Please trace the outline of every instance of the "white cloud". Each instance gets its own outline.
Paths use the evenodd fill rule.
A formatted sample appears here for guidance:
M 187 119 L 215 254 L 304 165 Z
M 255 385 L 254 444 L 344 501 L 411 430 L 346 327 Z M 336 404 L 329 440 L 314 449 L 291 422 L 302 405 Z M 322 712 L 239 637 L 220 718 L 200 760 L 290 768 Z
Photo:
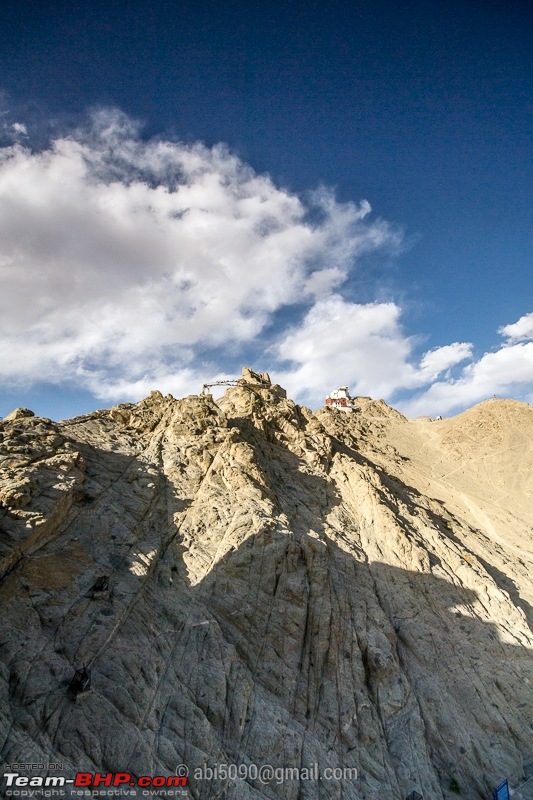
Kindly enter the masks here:
M 315 303 L 299 327 L 288 331 L 282 337 L 276 348 L 276 356 L 280 359 L 293 362 L 295 367 L 275 374 L 277 380 L 288 389 L 290 394 L 312 404 L 321 403 L 328 391 L 342 384 L 350 384 L 356 394 L 387 395 L 397 384 L 410 351 L 409 341 L 402 336 L 398 324 L 400 309 L 393 303 L 380 303 L 361 305 L 348 302 L 338 295 L 333 295 Z
M 420 362 L 420 376 L 426 383 L 436 379 L 442 372 L 449 369 L 467 359 L 471 358 L 473 347 L 472 343 L 459 343 L 457 342 L 450 345 L 443 346 L 429 351 L 424 354 Z
M 458 377 L 435 382 L 422 394 L 403 403 L 399 403 L 398 407 L 409 415 L 445 413 L 468 406 L 493 396 L 523 396 L 528 399 L 527 393 L 533 383 L 533 342 L 517 342 L 509 344 L 505 343 L 502 347 L 494 352 L 486 353 L 476 361 L 465 366 Z M 509 336 L 524 331 L 525 327 L 522 321 L 533 316 L 528 314 L 517 322 L 500 328 L 500 333 Z
M 344 282 L 346 276 L 340 269 L 335 268 L 314 271 L 305 283 L 304 288 L 304 294 L 319 298 L 327 296 L 333 291 L 332 290 Z
M 533 313 L 499 329 L 505 345 L 460 368 L 461 362 L 472 359 L 472 343 L 454 342 L 416 356 L 420 342 L 401 329 L 401 308 L 395 302 L 354 303 L 341 293 L 361 254 L 381 249 L 399 252 L 401 233 L 383 221 L 371 219 L 369 203 L 337 203 L 331 190 L 319 189 L 307 201 L 275 185 L 267 175 L 258 175 L 225 147 L 141 139 L 136 124 L 118 111 L 95 114 L 90 127 L 54 140 L 47 149 L 36 152 L 19 142 L 0 150 L 0 378 L 5 386 L 46 381 L 60 383 L 69 380 L 107 401 L 141 398 L 154 388 L 178 395 L 198 391 L 205 377 L 222 377 L 225 353 L 247 364 L 250 344 L 257 350 L 261 335 L 283 307 L 305 314 L 301 323 L 279 329 L 277 344 L 270 349 L 272 373 L 294 396 L 317 407 L 330 390 L 347 382 L 354 392 L 394 401 L 407 391 L 411 397 L 396 404 L 409 414 L 444 413 L 494 394 L 531 391 L 533 375 Z M 14 123 L 12 132 L 19 140 L 27 135 L 23 123 Z M 220 363 L 206 363 L 211 347 L 221 352 Z
M 94 117 L 92 127 L 53 141 L 48 149 L 36 153 L 18 143 L 0 150 L 0 370 L 3 382 L 74 379 L 103 398 L 138 396 L 148 387 L 164 383 L 179 392 L 189 385 L 200 347 L 240 347 L 253 340 L 281 307 L 326 294 L 345 280 L 358 254 L 379 248 L 397 249 L 402 237 L 383 221 L 368 221 L 369 204 L 338 203 L 324 188 L 314 194 L 311 206 L 254 171 L 222 145 L 210 148 L 161 140 L 141 141 L 134 123 L 118 112 L 102 112 Z
M 401 308 L 394 303 L 359 304 L 348 302 L 337 294 L 315 303 L 300 326 L 283 334 L 276 348 L 277 358 L 295 363 L 295 367 L 276 374 L 276 378 L 296 396 L 313 405 L 321 404 L 326 394 L 339 385 L 349 384 L 354 394 L 390 398 L 398 389 L 422 386 L 435 379 L 440 373 L 470 356 L 472 345 L 465 343 L 457 343 L 429 351 L 423 356 L 419 366 L 412 364 L 415 339 L 404 334 L 400 324 Z
M 11 127 L 14 134 L 18 136 L 27 136 L 27 129 L 25 124 L 16 122 L 14 123 L 13 123 Z
M 499 333 L 508 338 L 512 342 L 522 341 L 526 340 L 533 339 L 533 313 L 525 314 L 515 323 L 503 326 L 499 329 Z
M 401 309 L 394 303 L 359 304 L 348 302 L 339 295 L 333 295 L 315 303 L 300 325 L 282 334 L 276 348 L 276 357 L 292 363 L 292 368 L 274 373 L 276 380 L 288 388 L 291 395 L 313 406 L 321 405 L 329 391 L 347 383 L 353 394 L 384 398 L 409 416 L 428 414 L 445 414 L 468 406 L 494 395 L 525 395 L 533 383 L 533 342 L 505 344 L 496 352 L 488 353 L 461 368 L 458 376 L 454 376 L 452 368 L 472 358 L 473 345 L 469 343 L 455 343 L 426 351 L 418 361 L 415 357 L 416 338 L 405 335 L 400 324 Z M 505 326 L 500 332 L 523 332 L 522 320 L 532 316 L 527 315 L 514 325 Z M 409 399 L 398 399 L 406 392 L 410 393 Z

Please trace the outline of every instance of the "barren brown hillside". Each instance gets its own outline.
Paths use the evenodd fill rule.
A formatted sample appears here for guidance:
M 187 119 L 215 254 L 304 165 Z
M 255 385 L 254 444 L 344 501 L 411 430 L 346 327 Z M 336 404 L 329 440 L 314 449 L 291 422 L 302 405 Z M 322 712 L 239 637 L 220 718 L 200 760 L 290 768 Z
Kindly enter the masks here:
M 204 800 L 253 798 L 403 800 L 415 790 L 425 798 L 490 798 L 492 787 L 506 777 L 515 789 L 526 780 L 533 759 L 532 462 L 533 409 L 525 403 L 493 399 L 444 421 L 408 420 L 382 402 L 359 397 L 355 414 L 323 409 L 315 414 L 287 399 L 284 390 L 246 369 L 241 382 L 216 403 L 210 395 L 177 399 L 154 392 L 145 400 L 55 424 L 20 410 L 0 423 L 1 701 L 0 746 L 3 762 L 61 762 L 64 777 L 79 771 L 125 771 L 138 775 L 172 775 L 179 763 L 189 767 L 188 796 Z M 218 764 L 273 766 L 278 775 L 264 782 L 252 774 L 198 776 Z M 72 690 L 73 673 L 84 666 L 91 676 L 89 691 Z M 325 779 L 327 769 L 357 769 L 357 776 Z M 99 578 L 106 590 L 94 591 Z

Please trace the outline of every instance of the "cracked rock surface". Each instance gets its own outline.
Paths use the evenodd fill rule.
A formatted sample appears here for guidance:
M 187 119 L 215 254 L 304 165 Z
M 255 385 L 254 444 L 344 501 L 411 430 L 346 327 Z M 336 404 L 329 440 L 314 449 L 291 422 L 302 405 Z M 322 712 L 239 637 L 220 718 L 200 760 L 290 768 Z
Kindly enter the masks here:
M 291 800 L 403 800 L 414 789 L 427 798 L 485 798 L 504 777 L 517 786 L 533 758 L 532 407 L 515 401 L 489 400 L 447 421 L 409 420 L 380 401 L 359 398 L 355 414 L 323 409 L 315 414 L 291 401 L 267 376 L 243 370 L 243 379 L 216 403 L 210 395 L 178 399 L 155 392 L 138 404 L 125 404 L 56 424 L 19 408 L 0 423 L 0 747 L 2 763 L 62 763 L 61 773 L 126 771 L 135 776 L 173 774 L 180 763 L 189 766 L 188 796 L 200 800 L 282 799 Z M 219 764 L 283 767 L 357 768 L 358 778 L 324 780 L 194 779 L 194 771 Z M 91 673 L 91 690 L 78 697 L 69 690 L 75 671 L 84 667 Z

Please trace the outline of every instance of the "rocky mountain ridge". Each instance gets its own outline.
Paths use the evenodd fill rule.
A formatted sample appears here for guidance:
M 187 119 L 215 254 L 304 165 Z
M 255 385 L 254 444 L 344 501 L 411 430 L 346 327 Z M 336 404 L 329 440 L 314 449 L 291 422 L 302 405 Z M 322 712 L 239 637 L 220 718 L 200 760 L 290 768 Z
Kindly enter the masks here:
M 490 400 L 446 421 L 408 420 L 382 402 L 361 398 L 355 414 L 323 409 L 315 414 L 293 402 L 265 377 L 245 369 L 242 381 L 216 402 L 210 395 L 177 399 L 154 392 L 143 401 L 55 423 L 19 409 L 0 423 L 0 691 L 1 695 L 0 746 L 3 762 L 61 763 L 70 778 L 77 771 L 128 771 L 135 775 L 173 774 L 178 764 L 187 764 L 190 776 L 202 765 L 235 764 L 358 769 L 358 779 L 261 781 L 252 778 L 189 780 L 188 795 L 194 798 L 403 799 L 414 790 L 426 798 L 489 798 L 492 786 L 506 776 L 515 787 L 524 780 L 533 757 L 533 625 L 531 489 L 533 409 L 523 402 Z M 91 673 L 91 690 L 78 700 L 68 691 L 75 671 L 84 667 Z M 99 578 L 105 579 L 105 591 L 93 592 Z

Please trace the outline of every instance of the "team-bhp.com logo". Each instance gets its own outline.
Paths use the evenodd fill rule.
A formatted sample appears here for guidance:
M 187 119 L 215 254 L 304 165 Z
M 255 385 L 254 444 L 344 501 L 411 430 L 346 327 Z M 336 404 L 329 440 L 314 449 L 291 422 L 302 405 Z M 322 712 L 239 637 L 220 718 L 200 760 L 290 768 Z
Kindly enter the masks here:
M 62 776 L 36 776 L 28 777 L 15 772 L 9 772 L 3 774 L 10 796 L 19 794 L 13 790 L 29 787 L 52 788 L 74 787 L 83 788 L 114 787 L 128 786 L 138 788 L 158 788 L 183 787 L 187 785 L 187 777 L 183 775 L 163 776 L 140 776 L 136 778 L 127 772 L 107 773 L 100 773 L 78 772 L 74 778 L 69 779 Z
M 154 794 L 149 790 L 165 788 L 165 796 L 171 797 L 183 793 L 172 790 L 187 787 L 189 771 L 187 765 L 181 764 L 176 767 L 175 775 L 167 776 L 140 776 L 136 778 L 129 772 L 112 772 L 102 773 L 79 772 L 72 778 L 49 775 L 44 777 L 35 775 L 29 777 L 21 774 L 13 769 L 3 775 L 6 785 L 5 796 L 11 798 L 64 796 L 62 790 L 77 788 L 79 795 L 92 795 L 95 789 L 100 796 L 118 796 L 137 795 L 128 788 L 145 790 L 142 795 Z M 212 766 L 205 764 L 193 770 L 192 776 L 194 781 L 231 781 L 244 780 L 253 783 L 280 785 L 285 782 L 296 781 L 337 781 L 357 779 L 357 767 L 326 767 L 322 772 L 317 763 L 299 767 L 275 767 L 269 764 L 257 765 L 252 763 L 244 764 L 232 764 L 220 763 Z M 36 789 L 41 789 L 37 796 Z

